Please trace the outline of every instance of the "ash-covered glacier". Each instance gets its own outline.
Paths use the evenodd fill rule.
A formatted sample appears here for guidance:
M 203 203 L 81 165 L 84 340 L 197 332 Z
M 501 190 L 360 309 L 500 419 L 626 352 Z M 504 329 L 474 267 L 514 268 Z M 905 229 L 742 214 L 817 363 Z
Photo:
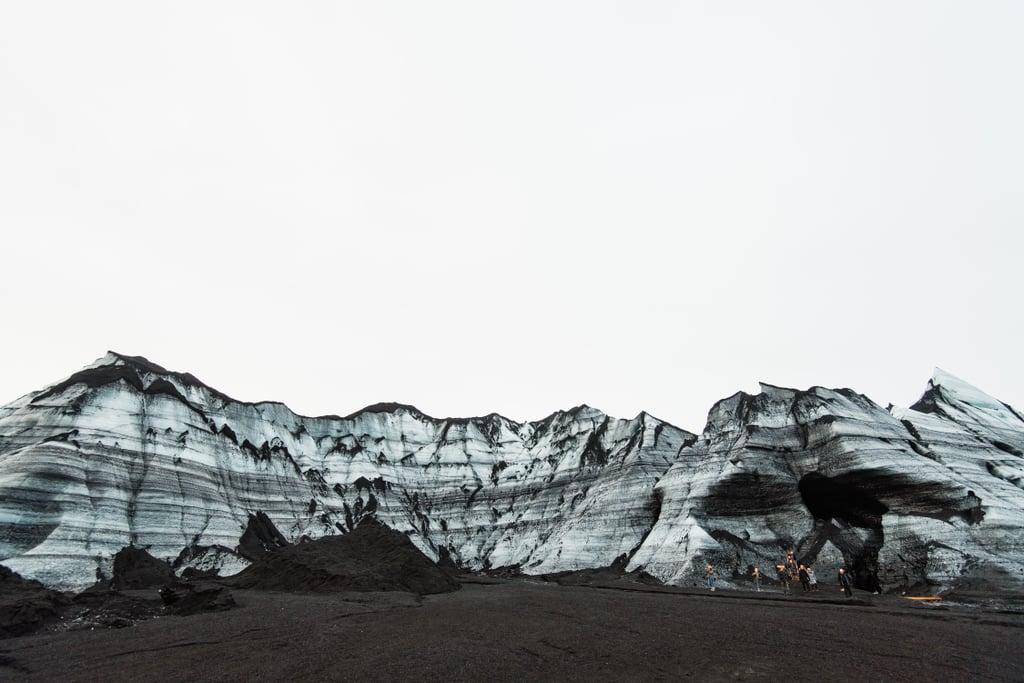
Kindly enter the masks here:
M 699 437 L 643 413 L 632 419 L 614 419 L 586 405 L 526 424 L 495 415 L 465 419 L 434 419 L 404 404 L 378 404 L 346 417 L 300 417 L 278 403 L 242 403 L 210 388 L 191 375 L 168 371 L 142 358 L 111 353 L 68 378 L 0 408 L 0 562 L 53 587 L 79 589 L 110 573 L 112 556 L 127 545 L 139 546 L 176 566 L 237 573 L 262 546 L 351 531 L 362 517 L 372 516 L 405 534 L 429 556 L 449 558 L 467 569 L 515 567 L 528 574 L 601 567 L 623 560 L 671 583 L 689 583 L 706 562 L 714 562 L 738 581 L 755 565 L 766 569 L 790 550 L 819 567 L 851 566 L 861 587 L 891 589 L 923 584 L 956 585 L 967 581 L 1000 588 L 1024 586 L 1024 419 L 1013 409 L 945 373 L 937 372 L 922 400 L 908 409 L 884 409 L 850 390 L 791 390 L 763 385 L 760 395 L 739 394 L 717 403 Z
M 684 451 L 655 487 L 661 510 L 657 523 L 630 563 L 670 582 L 681 582 L 709 562 L 730 569 L 735 577 L 778 563 L 786 549 L 795 550 L 799 561 L 825 568 L 850 567 L 860 588 L 875 590 L 933 585 L 1004 589 L 1024 585 L 1024 458 L 1024 421 L 1016 411 L 942 371 L 936 371 L 923 398 L 910 409 L 882 408 L 850 390 L 811 389 L 805 392 L 764 385 L 757 396 L 740 393 L 718 403 L 711 411 L 703 435 Z
M 615 419 L 585 405 L 532 423 L 517 423 L 498 415 L 467 419 L 433 419 L 406 405 L 375 405 L 347 417 L 300 417 L 278 403 L 238 403 L 189 375 L 169 372 L 143 359 L 111 353 L 66 380 L 0 408 L 0 558 L 8 567 L 53 586 L 79 588 L 108 573 L 111 556 L 128 543 L 145 547 L 152 555 L 186 566 L 234 571 L 247 565 L 239 540 L 257 514 L 269 520 L 289 541 L 349 531 L 367 514 L 406 534 L 430 557 L 446 556 L 470 569 L 516 565 L 532 573 L 605 566 L 635 550 L 658 518 L 652 486 L 694 435 L 643 414 L 631 420 Z

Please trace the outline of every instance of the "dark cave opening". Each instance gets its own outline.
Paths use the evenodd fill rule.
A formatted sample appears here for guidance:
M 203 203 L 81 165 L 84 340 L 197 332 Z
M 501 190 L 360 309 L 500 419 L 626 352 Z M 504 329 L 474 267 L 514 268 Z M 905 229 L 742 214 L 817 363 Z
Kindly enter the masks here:
M 816 519 L 830 522 L 821 530 L 828 534 L 827 538 L 841 551 L 854 580 L 855 587 L 875 592 L 880 590 L 878 575 L 878 554 L 884 542 L 884 533 L 882 527 L 882 516 L 889 511 L 888 507 L 868 491 L 866 486 L 827 477 L 817 472 L 812 472 L 801 478 L 798 488 L 805 505 Z M 856 534 L 851 527 L 860 528 L 862 532 Z
M 812 472 L 802 477 L 798 484 L 798 488 L 804 503 L 816 519 L 841 519 L 854 526 L 866 529 L 882 529 L 882 515 L 888 512 L 888 507 L 861 487 L 830 478 L 816 472 Z

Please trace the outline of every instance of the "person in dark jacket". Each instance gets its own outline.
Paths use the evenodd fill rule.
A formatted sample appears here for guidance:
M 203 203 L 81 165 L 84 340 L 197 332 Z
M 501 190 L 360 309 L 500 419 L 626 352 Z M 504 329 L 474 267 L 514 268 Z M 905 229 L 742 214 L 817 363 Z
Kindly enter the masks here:
M 804 592 L 810 592 L 810 584 L 809 575 L 806 566 L 802 564 L 799 565 L 798 573 L 799 579 Z
M 757 592 L 761 592 L 761 573 L 758 567 L 754 567 L 752 574 L 753 580 L 754 585 Z
M 841 588 L 847 597 L 852 597 L 852 582 L 849 575 L 844 568 L 840 568 L 838 572 L 838 579 Z
M 777 565 L 777 576 L 779 581 L 783 588 L 785 594 L 790 594 L 790 578 L 789 573 L 785 565 L 781 565 Z

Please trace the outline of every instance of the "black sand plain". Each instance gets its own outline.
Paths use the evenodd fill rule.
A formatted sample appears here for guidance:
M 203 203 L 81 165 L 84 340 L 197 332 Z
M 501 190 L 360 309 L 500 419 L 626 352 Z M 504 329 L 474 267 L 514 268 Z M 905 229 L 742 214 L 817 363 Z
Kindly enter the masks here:
M 707 591 L 642 585 L 625 580 L 564 585 L 543 580 L 464 577 L 460 591 L 422 596 L 404 591 L 311 593 L 234 590 L 237 608 L 188 616 L 156 616 L 129 627 L 44 633 L 0 641 L 0 679 L 36 681 L 355 681 L 378 680 L 461 681 L 515 681 L 830 680 L 863 681 L 1024 680 L 1024 615 L 981 606 L 917 605 L 895 596 L 829 597 L 732 590 Z
M 462 574 L 429 561 L 401 534 L 377 524 L 362 524 L 349 534 L 275 550 L 235 577 L 178 580 L 146 553 L 127 548 L 117 559 L 114 580 L 76 596 L 57 594 L 8 572 L 0 577 L 0 637 L 0 680 L 23 681 L 518 681 L 834 680 L 853 681 L 1024 681 L 1024 604 L 1018 596 L 975 595 L 936 603 L 912 602 L 901 596 L 858 593 L 848 600 L 834 584 L 822 583 L 819 592 L 785 595 L 773 586 L 759 593 L 746 588 L 663 587 L 644 575 L 611 568 L 537 577 Z

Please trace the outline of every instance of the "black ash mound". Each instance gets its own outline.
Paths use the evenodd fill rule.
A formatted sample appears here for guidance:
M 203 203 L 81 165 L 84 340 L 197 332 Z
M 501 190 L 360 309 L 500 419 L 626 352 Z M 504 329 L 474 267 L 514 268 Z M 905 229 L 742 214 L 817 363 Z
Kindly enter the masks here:
M 234 609 L 237 605 L 231 592 L 223 586 L 212 582 L 178 582 L 165 586 L 160 589 L 159 593 L 164 605 L 165 613 L 180 616 L 189 616 L 206 612 Z
M 24 635 L 35 631 L 47 624 L 59 619 L 60 610 L 68 603 L 67 596 L 47 588 L 37 581 L 25 579 L 5 566 L 0 565 L 0 638 Z
M 420 594 L 432 594 L 458 590 L 460 584 L 419 551 L 404 534 L 390 529 L 373 518 L 365 518 L 351 533 L 322 538 L 279 549 L 261 556 L 253 565 L 223 582 L 235 588 L 300 592 L 367 591 L 402 591 Z
M 159 604 L 153 601 L 125 595 L 100 584 L 77 595 L 50 590 L 37 581 L 26 579 L 4 566 L 0 566 L 0 639 L 29 635 L 41 632 L 125 627 L 160 614 Z
M 175 580 L 174 572 L 168 563 L 154 557 L 144 549 L 130 545 L 123 548 L 113 558 L 113 575 L 109 587 L 114 590 L 138 589 L 162 586 Z

